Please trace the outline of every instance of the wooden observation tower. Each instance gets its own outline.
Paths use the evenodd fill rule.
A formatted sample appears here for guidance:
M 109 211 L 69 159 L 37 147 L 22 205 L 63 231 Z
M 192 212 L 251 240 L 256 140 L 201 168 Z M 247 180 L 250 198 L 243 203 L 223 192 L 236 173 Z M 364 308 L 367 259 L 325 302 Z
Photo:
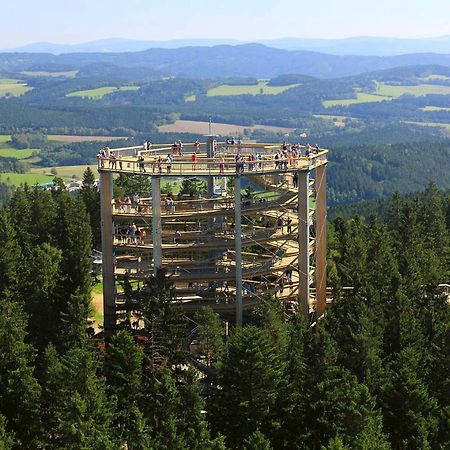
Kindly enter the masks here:
M 242 325 L 244 312 L 255 307 L 267 293 L 272 293 L 283 303 L 299 308 L 305 316 L 322 317 L 326 307 L 326 178 L 327 150 L 299 146 L 293 157 L 283 157 L 280 145 L 256 143 L 233 145 L 217 141 L 209 134 L 201 145 L 183 144 L 183 155 L 172 155 L 174 145 L 153 145 L 149 151 L 138 147 L 114 149 L 106 156 L 99 159 L 101 203 L 102 254 L 105 338 L 110 336 L 121 319 L 123 300 L 117 284 L 122 276 L 140 282 L 159 268 L 164 268 L 174 285 L 176 297 L 188 314 L 208 304 L 221 315 L 235 317 L 236 325 Z M 151 178 L 151 197 L 126 202 L 113 196 L 113 176 L 120 173 Z M 203 195 L 189 198 L 161 194 L 161 183 L 193 178 L 206 181 L 206 189 Z

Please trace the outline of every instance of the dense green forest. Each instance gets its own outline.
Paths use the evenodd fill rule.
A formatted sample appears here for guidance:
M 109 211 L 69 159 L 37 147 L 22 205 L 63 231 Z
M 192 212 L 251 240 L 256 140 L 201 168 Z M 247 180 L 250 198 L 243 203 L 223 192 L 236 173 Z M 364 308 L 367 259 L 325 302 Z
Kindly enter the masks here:
M 450 196 L 430 184 L 420 195 L 392 196 L 381 217 L 336 219 L 330 224 L 329 283 L 333 288 L 334 303 L 314 328 L 293 310 L 286 310 L 268 296 L 257 311 L 246 317 L 244 328 L 232 328 L 226 337 L 224 323 L 209 308 L 187 321 L 173 295 L 170 283 L 163 273 L 147 280 L 144 289 L 137 290 L 130 284 L 124 286 L 129 299 L 137 303 L 146 328 L 138 337 L 128 321 L 113 337 L 106 348 L 94 337 L 90 319 L 91 269 L 90 250 L 98 224 L 93 216 L 99 204 L 92 173 L 86 172 L 82 192 L 74 199 L 62 188 L 50 191 L 20 188 L 0 214 L 0 377 L 0 448 L 117 449 L 126 445 L 131 449 L 367 449 L 446 449 L 450 444 L 450 305 L 437 286 L 450 278 Z M 197 345 L 196 355 L 188 351 L 186 343 L 195 322 Z M 194 355 L 204 362 L 203 377 L 190 362 Z

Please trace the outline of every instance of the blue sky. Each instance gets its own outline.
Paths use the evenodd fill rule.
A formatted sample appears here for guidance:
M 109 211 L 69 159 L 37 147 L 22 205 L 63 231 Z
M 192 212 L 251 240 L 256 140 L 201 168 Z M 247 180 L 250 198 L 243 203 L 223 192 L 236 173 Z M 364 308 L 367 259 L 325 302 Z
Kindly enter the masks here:
M 28 0 L 5 0 L 1 6 L 3 20 L 0 30 L 0 48 L 12 47 L 33 42 L 76 43 L 112 37 L 121 37 L 133 39 L 156 40 L 202 38 L 230 38 L 246 40 L 267 39 L 282 37 L 340 38 L 352 36 L 429 37 L 450 34 L 450 0 L 252 0 Z

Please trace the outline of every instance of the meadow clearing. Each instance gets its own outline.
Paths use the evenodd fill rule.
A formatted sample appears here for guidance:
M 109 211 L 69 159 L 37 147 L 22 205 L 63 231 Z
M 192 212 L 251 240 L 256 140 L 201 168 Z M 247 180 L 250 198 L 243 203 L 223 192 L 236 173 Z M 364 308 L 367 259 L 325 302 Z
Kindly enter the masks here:
M 24 94 L 32 89 L 25 83 L 21 81 L 16 79 L 12 79 L 0 78 L 0 97 L 11 96 L 19 96 Z
M 117 91 L 136 91 L 141 88 L 138 86 L 122 86 L 120 87 L 112 86 L 103 87 L 94 89 L 75 91 L 65 95 L 68 97 L 76 97 L 87 98 L 93 100 L 97 100 L 102 98 L 106 95 L 110 94 Z
M 258 84 L 252 85 L 230 85 L 224 84 L 208 90 L 207 92 L 207 96 L 226 96 L 249 95 L 276 95 L 281 93 L 289 89 L 300 86 L 300 84 L 294 84 L 283 86 L 268 86 L 266 81 L 259 81 Z M 192 96 L 186 98 L 186 101 L 192 101 Z

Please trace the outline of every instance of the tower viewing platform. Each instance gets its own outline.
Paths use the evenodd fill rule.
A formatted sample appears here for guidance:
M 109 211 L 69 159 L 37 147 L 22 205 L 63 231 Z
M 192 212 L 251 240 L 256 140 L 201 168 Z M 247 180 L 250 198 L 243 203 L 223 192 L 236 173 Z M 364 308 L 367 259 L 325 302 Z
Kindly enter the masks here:
M 102 253 L 105 335 L 110 334 L 128 311 L 119 288 L 120 279 L 126 277 L 139 283 L 159 269 L 164 269 L 173 283 L 176 296 L 188 315 L 207 304 L 224 316 L 234 316 L 237 325 L 242 324 L 244 312 L 258 305 L 266 294 L 273 294 L 282 303 L 300 309 L 304 315 L 319 317 L 324 313 L 326 305 L 326 178 L 327 150 L 307 146 L 254 143 L 233 144 L 217 141 L 210 134 L 205 141 L 181 145 L 153 145 L 149 148 L 137 147 L 106 149 L 98 155 L 98 169 L 100 177 L 102 231 Z M 120 173 L 140 177 L 151 177 L 151 191 L 148 196 L 134 196 L 124 199 L 113 196 L 113 176 Z M 175 195 L 162 190 L 161 180 L 180 184 L 184 180 L 199 180 L 199 191 L 186 195 Z

